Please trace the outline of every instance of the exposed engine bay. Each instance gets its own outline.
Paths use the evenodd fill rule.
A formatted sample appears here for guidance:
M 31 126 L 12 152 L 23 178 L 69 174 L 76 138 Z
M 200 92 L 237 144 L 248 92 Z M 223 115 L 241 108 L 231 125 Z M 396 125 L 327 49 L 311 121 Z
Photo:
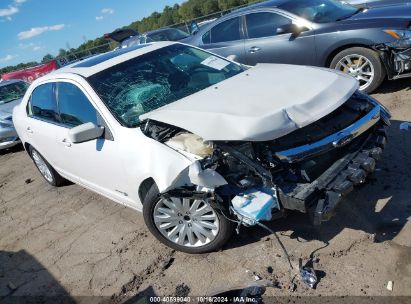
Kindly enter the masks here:
M 179 128 L 149 119 L 141 127 L 144 134 L 193 159 L 194 163 L 190 167 L 187 173 L 189 181 L 183 185 L 179 184 L 173 189 L 161 195 L 185 197 L 212 197 L 222 212 L 231 217 L 235 216 L 246 225 L 252 225 L 261 220 L 270 220 L 274 217 L 280 216 L 288 209 L 310 214 L 314 223 L 318 224 L 331 218 L 337 205 L 355 186 L 364 182 L 367 175 L 374 171 L 376 162 L 380 157 L 386 141 L 385 127 L 389 125 L 390 115 L 384 107 L 367 95 L 356 92 L 340 107 L 315 122 L 281 137 L 268 141 L 222 141 L 204 142 L 201 137 Z

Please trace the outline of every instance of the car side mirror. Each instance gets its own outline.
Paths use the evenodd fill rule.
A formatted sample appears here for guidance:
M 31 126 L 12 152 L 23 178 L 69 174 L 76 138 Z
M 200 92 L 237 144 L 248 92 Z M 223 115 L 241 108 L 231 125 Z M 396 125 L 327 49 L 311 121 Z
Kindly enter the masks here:
M 297 25 L 293 23 L 290 23 L 277 28 L 276 31 L 277 34 L 282 34 L 291 33 L 296 35 L 304 31 L 308 30 L 308 28 L 304 26 Z
M 100 127 L 91 122 L 88 122 L 72 128 L 68 131 L 68 135 L 71 142 L 74 143 L 80 143 L 96 139 L 102 137 L 102 136 L 104 132 L 104 127 Z

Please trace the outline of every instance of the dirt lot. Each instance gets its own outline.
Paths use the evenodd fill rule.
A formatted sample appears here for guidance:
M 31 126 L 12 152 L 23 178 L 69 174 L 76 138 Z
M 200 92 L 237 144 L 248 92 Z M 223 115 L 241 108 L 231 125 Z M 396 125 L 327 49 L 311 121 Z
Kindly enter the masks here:
M 118 303 L 132 296 L 137 298 L 143 295 L 206 295 L 222 289 L 253 282 L 252 271 L 262 278 L 278 282 L 279 288 L 268 288 L 265 295 L 274 296 L 330 295 L 346 296 L 411 295 L 411 178 L 411 131 L 399 131 L 399 123 L 411 120 L 411 101 L 410 80 L 385 83 L 375 96 L 392 111 L 393 119 L 389 134 L 389 143 L 374 175 L 367 184 L 351 194 L 340 207 L 335 218 L 319 228 L 313 228 L 303 215 L 297 213 L 272 223 L 270 227 L 280 233 L 280 237 L 292 256 L 292 263 L 297 266 L 299 256 L 306 259 L 313 253 L 320 261 L 315 266 L 321 279 L 314 291 L 299 283 L 295 292 L 291 292 L 285 287 L 288 279 L 287 266 L 283 254 L 272 236 L 258 228 L 242 229 L 223 251 L 202 255 L 189 255 L 175 252 L 159 243 L 148 233 L 141 215 L 76 185 L 71 185 L 57 189 L 50 187 L 41 177 L 24 151 L 17 149 L 7 152 L 0 152 L 0 300 L 15 295 L 107 296 Z M 387 291 L 387 281 L 394 281 L 393 291 Z

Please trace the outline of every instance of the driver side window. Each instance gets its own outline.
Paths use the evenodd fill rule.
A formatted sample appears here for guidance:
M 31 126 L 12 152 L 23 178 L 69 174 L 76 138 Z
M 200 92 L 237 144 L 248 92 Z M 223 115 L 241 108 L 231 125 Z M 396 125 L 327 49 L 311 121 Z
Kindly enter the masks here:
M 97 113 L 95 109 L 88 99 L 84 94 L 78 87 L 73 84 L 65 82 L 57 82 L 56 87 L 56 97 L 62 123 L 72 126 L 77 126 L 88 122 L 92 122 L 96 125 L 98 125 Z
M 248 35 L 248 38 L 252 39 L 253 38 L 260 38 L 274 36 L 278 34 L 277 29 L 281 27 L 288 26 L 292 23 L 292 20 L 288 18 L 275 13 L 265 12 L 260 13 L 254 13 L 246 15 L 246 19 Z M 284 34 L 285 32 L 280 33 Z

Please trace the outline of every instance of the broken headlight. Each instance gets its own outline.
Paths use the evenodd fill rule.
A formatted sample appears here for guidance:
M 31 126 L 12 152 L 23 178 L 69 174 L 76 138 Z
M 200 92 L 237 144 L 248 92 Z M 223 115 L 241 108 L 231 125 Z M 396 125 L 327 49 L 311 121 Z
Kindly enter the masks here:
M 411 46 L 411 30 L 393 30 L 389 29 L 391 30 L 384 30 L 384 32 L 390 35 L 396 39 L 395 41 L 385 44 L 393 48 L 399 49 L 403 49 L 410 48 Z

